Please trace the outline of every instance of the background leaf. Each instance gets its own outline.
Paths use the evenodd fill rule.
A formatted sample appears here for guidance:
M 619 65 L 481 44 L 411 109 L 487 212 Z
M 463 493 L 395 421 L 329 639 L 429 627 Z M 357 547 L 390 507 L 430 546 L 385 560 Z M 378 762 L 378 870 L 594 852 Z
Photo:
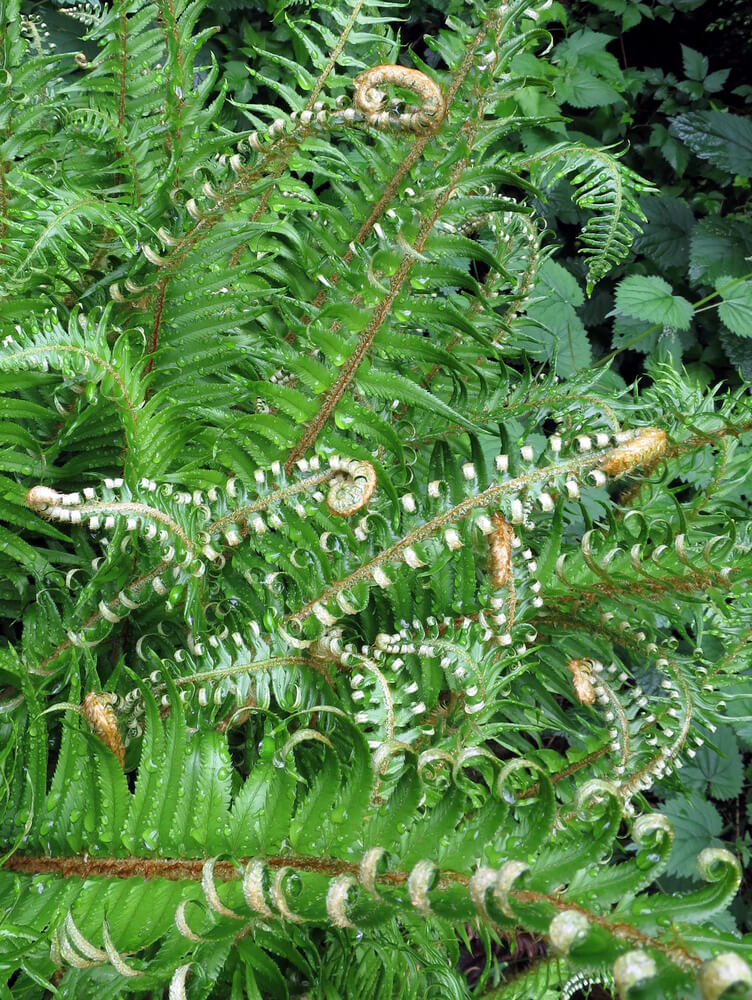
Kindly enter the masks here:
M 682 140 L 696 155 L 729 172 L 744 177 L 752 177 L 752 123 L 749 119 L 723 111 L 700 111 L 677 115 L 670 128 L 671 133 Z
M 673 825 L 675 837 L 667 867 L 668 873 L 699 880 L 700 876 L 696 866 L 696 858 L 700 851 L 709 846 L 720 846 L 719 836 L 723 827 L 723 821 L 715 807 L 698 793 L 687 796 L 676 796 L 663 803 L 661 811 Z
M 752 280 L 732 284 L 733 279 L 728 276 L 720 276 L 715 283 L 716 290 L 721 293 L 722 301 L 719 307 L 719 316 L 726 326 L 736 335 L 746 337 L 752 337 Z
M 684 200 L 666 195 L 658 197 L 651 196 L 641 199 L 640 203 L 648 219 L 642 234 L 636 238 L 635 249 L 649 257 L 661 268 L 676 267 L 686 272 L 689 262 L 690 235 L 695 221 L 693 212 Z
M 709 782 L 711 795 L 716 799 L 725 800 L 737 797 L 742 791 L 744 773 L 743 764 L 735 733 L 730 727 L 722 726 L 712 736 L 713 747 L 706 745 L 698 749 L 695 758 L 684 767 L 683 779 L 696 788 L 698 792 L 703 792 Z
M 647 276 L 633 275 L 624 279 L 617 285 L 615 301 L 617 312 L 654 324 L 658 323 L 680 329 L 687 329 L 692 321 L 693 307 L 685 298 L 674 294 L 670 284 L 665 280 L 657 276 Z

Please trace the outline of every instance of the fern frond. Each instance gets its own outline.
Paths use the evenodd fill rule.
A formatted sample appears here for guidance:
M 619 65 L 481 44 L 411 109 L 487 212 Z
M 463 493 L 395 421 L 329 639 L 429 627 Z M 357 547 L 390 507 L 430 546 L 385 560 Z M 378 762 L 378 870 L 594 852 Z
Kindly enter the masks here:
M 530 156 L 519 156 L 515 158 L 517 164 L 530 170 L 535 182 L 543 189 L 562 176 L 569 176 L 574 188 L 573 199 L 578 207 L 590 213 L 582 232 L 583 253 L 588 259 L 587 292 L 591 293 L 595 285 L 616 264 L 623 260 L 640 230 L 640 223 L 646 219 L 637 201 L 637 195 L 657 193 L 654 188 L 621 163 L 617 157 L 602 150 L 562 143 Z

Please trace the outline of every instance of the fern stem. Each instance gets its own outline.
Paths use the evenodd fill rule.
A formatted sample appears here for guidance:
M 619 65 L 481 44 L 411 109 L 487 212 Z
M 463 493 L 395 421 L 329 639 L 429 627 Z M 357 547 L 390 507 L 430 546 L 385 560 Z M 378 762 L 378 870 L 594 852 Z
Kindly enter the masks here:
M 88 856 L 42 857 L 22 856 L 16 854 L 4 862 L 3 870 L 30 875 L 50 874 L 83 879 L 97 877 L 126 879 L 130 878 L 201 881 L 207 859 L 139 858 L 121 858 Z M 544 903 L 559 912 L 575 911 L 583 914 L 589 922 L 602 928 L 619 939 L 662 952 L 683 969 L 694 971 L 704 962 L 679 944 L 667 944 L 627 923 L 613 921 L 558 895 L 523 889 L 508 889 L 509 900 L 522 904 Z M 264 863 L 273 869 L 291 869 L 334 877 L 349 875 L 357 878 L 360 870 L 358 865 L 326 857 L 287 855 L 264 857 Z M 251 863 L 252 859 L 236 859 L 236 863 L 218 860 L 213 864 L 213 876 L 222 881 L 240 879 L 239 864 Z M 453 870 L 440 870 L 436 888 L 446 888 L 452 884 L 469 886 L 469 877 Z M 377 883 L 394 886 L 403 886 L 408 883 L 410 872 L 387 871 L 377 877 Z
M 453 524 L 467 516 L 474 510 L 491 506 L 504 495 L 522 493 L 530 484 L 551 479 L 554 475 L 585 470 L 602 462 L 607 452 L 572 460 L 559 466 L 545 467 L 500 484 L 493 484 L 479 494 L 467 498 L 419 527 L 344 578 L 323 590 L 318 597 L 288 617 L 285 621 L 299 623 L 313 613 L 314 605 L 323 603 L 335 597 L 339 593 L 372 576 L 375 569 L 400 557 L 405 549 L 433 536 L 446 526 Z
M 391 204 L 403 180 L 409 173 L 422 155 L 425 148 L 434 137 L 434 133 L 427 133 L 418 137 L 397 171 L 387 185 L 383 193 L 356 235 L 350 243 L 357 245 L 362 245 L 366 237 L 370 232 L 375 224 Z M 312 308 L 319 309 L 325 302 L 328 292 L 328 288 L 322 288 L 312 302 Z M 347 249 L 343 255 L 342 263 L 345 267 L 351 263 L 356 253 L 349 244 Z M 331 286 L 335 288 L 342 276 L 342 270 L 333 273 L 328 279 Z
M 404 281 L 417 258 L 411 254 L 405 257 L 390 284 L 389 292 L 360 336 L 354 352 L 335 383 L 325 396 L 319 411 L 287 458 L 285 465 L 287 471 L 311 447 L 348 388 L 379 330 L 390 313 L 394 301 Z M 390 202 L 402 179 L 417 161 L 433 135 L 432 133 L 419 138 L 400 169 L 392 179 L 353 242 L 360 244 Z M 444 116 L 448 115 L 453 101 L 473 65 L 476 51 L 486 38 L 488 29 L 483 27 L 476 35 L 466 51 L 459 69 L 452 80 L 444 100 Z M 455 167 L 447 185 L 427 223 L 423 225 L 411 250 L 419 255 L 427 238 L 468 163 L 464 158 Z M 474 128 L 465 125 L 469 150 L 482 113 L 479 106 Z M 349 246 L 342 260 L 347 265 L 354 257 L 354 251 Z M 314 307 L 323 304 L 326 294 L 324 289 L 314 300 Z M 497 34 L 501 29 L 501 18 L 497 15 L 489 21 L 496 26 Z M 338 273 L 334 285 L 340 279 Z
M 23 349 L 13 354 L 13 360 L 17 360 L 34 362 L 40 355 L 71 354 L 83 358 L 107 372 L 116 384 L 128 410 L 134 432 L 137 428 L 137 409 L 130 397 L 124 383 L 123 378 L 118 369 L 99 356 L 84 348 L 74 345 L 41 345 Z
M 206 858 L 186 859 L 156 857 L 148 858 L 129 857 L 123 858 L 89 856 L 35 857 L 15 854 L 3 864 L 2 869 L 22 874 L 47 874 L 83 878 L 97 877 L 127 879 L 132 878 L 201 881 Z M 359 865 L 331 858 L 286 854 L 281 856 L 264 856 L 264 863 L 274 870 L 286 867 L 335 877 L 343 874 L 358 875 Z M 239 878 L 238 864 L 246 864 L 254 858 L 238 858 L 236 863 L 218 860 L 214 864 L 214 876 L 221 881 L 230 881 Z M 409 872 L 392 871 L 377 876 L 382 883 L 400 886 L 407 883 Z M 466 885 L 469 880 L 467 876 L 452 872 L 441 873 L 452 881 Z
M 183 55 L 178 32 L 173 0 L 161 0 L 159 5 L 161 18 L 164 20 L 168 42 L 168 50 L 174 58 L 177 69 L 177 84 L 173 83 L 172 91 L 168 100 L 172 102 L 173 98 L 177 96 L 177 113 L 175 117 L 179 122 L 184 102 L 182 91 L 182 79 Z M 181 129 L 177 126 L 172 144 L 173 150 L 180 143 L 181 135 Z
M 512 899 L 521 903 L 545 902 L 553 906 L 560 912 L 571 910 L 582 913 L 590 923 L 600 926 L 619 939 L 637 944 L 641 947 L 654 949 L 670 957 L 672 961 L 684 969 L 695 971 L 702 966 L 703 960 L 679 945 L 668 945 L 663 941 L 641 931 L 626 922 L 613 922 L 609 919 L 565 899 L 530 890 L 513 890 L 508 893 Z
M 118 112 L 118 122 L 121 128 L 125 120 L 125 112 L 127 77 L 127 66 L 128 62 L 127 47 L 127 36 L 128 32 L 126 0 L 121 0 L 120 6 L 119 23 L 119 32 L 118 37 L 120 44 L 120 74 L 119 89 Z
M 311 109 L 316 101 L 339 57 L 356 22 L 365 0 L 357 0 L 350 17 L 342 30 L 332 51 L 327 64 L 320 74 L 315 84 L 306 106 L 307 111 Z
M 149 358 L 144 369 L 144 376 L 148 376 L 154 368 L 155 355 L 159 341 L 159 335 L 169 280 L 169 276 L 165 276 L 159 281 L 158 286 L 157 300 L 154 309 L 154 319 L 147 349 Z M 148 385 L 145 391 L 145 398 L 148 400 L 150 393 L 150 388 Z
M 390 314 L 394 302 L 405 280 L 418 258 L 433 227 L 467 164 L 467 160 L 463 159 L 455 167 L 448 183 L 429 218 L 423 224 L 409 254 L 405 254 L 399 267 L 391 281 L 388 294 L 382 300 L 369 323 L 360 335 L 355 349 L 333 386 L 327 392 L 319 410 L 289 454 L 284 467 L 289 472 L 297 461 L 309 450 L 328 421 L 334 410 L 349 388 L 376 335 Z
M 220 533 L 227 524 L 235 524 L 247 520 L 249 516 L 260 511 L 266 510 L 271 506 L 275 506 L 295 495 L 327 482 L 336 475 L 335 469 L 327 468 L 316 474 L 278 489 L 253 503 L 235 510 L 212 523 L 207 529 L 210 536 Z
M 5 248 L 5 241 L 7 233 L 7 222 L 8 208 L 6 180 L 5 175 L 11 164 L 6 164 L 5 160 L 0 160 L 0 260 L 4 256 Z
M 125 588 L 131 595 L 136 596 L 163 573 L 167 567 L 169 563 L 163 562 L 138 578 Z M 60 644 L 34 668 L 29 668 L 31 673 L 49 673 L 47 667 L 74 645 L 73 640 L 69 637 Z M 105 616 L 99 608 L 80 626 L 78 632 L 84 632 L 90 629 Z M 113 613 L 121 604 L 121 599 L 119 594 L 104 606 Z

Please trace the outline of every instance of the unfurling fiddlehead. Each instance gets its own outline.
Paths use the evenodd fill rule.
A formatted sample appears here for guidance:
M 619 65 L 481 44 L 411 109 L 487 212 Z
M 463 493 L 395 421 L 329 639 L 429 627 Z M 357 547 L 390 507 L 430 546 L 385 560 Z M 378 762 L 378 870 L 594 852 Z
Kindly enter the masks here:
M 118 699 L 114 694 L 99 694 L 91 692 L 86 695 L 81 706 L 81 714 L 94 735 L 98 737 L 115 755 L 122 767 L 124 763 L 125 752 L 116 714 L 112 704 Z
M 440 127 L 445 111 L 444 101 L 440 88 L 426 74 L 414 69 L 396 65 L 380 65 L 367 70 L 354 79 L 355 90 L 354 105 L 365 116 L 367 124 L 379 128 L 397 127 L 403 130 L 412 132 L 435 131 Z M 409 91 L 421 101 L 418 111 L 407 110 L 401 113 L 397 109 L 385 111 L 386 95 L 379 87 L 386 85 Z

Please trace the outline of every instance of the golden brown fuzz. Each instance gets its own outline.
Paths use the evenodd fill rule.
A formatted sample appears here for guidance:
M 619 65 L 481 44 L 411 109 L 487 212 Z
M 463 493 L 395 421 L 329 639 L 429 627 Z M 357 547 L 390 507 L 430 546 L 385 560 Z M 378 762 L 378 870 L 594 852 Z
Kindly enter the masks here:
M 493 532 L 489 535 L 489 550 L 488 571 L 493 586 L 497 589 L 501 589 L 507 585 L 511 568 L 511 555 L 514 532 L 511 524 L 499 513 L 495 513 L 492 517 L 494 528 Z
M 121 735 L 115 712 L 112 705 L 112 695 L 90 692 L 85 697 L 81 707 L 81 714 L 86 721 L 92 733 L 100 739 L 116 756 L 121 766 L 124 767 L 124 757 L 125 753 Z
M 605 463 L 601 466 L 601 470 L 608 475 L 614 477 L 624 475 L 639 466 L 648 467 L 652 466 L 666 450 L 668 441 L 665 433 L 661 428 L 649 427 L 643 429 L 631 440 L 613 450 Z
M 594 704 L 596 695 L 592 680 L 592 669 L 590 660 L 573 658 L 567 664 L 569 670 L 572 674 L 574 691 L 580 703 L 589 706 Z

